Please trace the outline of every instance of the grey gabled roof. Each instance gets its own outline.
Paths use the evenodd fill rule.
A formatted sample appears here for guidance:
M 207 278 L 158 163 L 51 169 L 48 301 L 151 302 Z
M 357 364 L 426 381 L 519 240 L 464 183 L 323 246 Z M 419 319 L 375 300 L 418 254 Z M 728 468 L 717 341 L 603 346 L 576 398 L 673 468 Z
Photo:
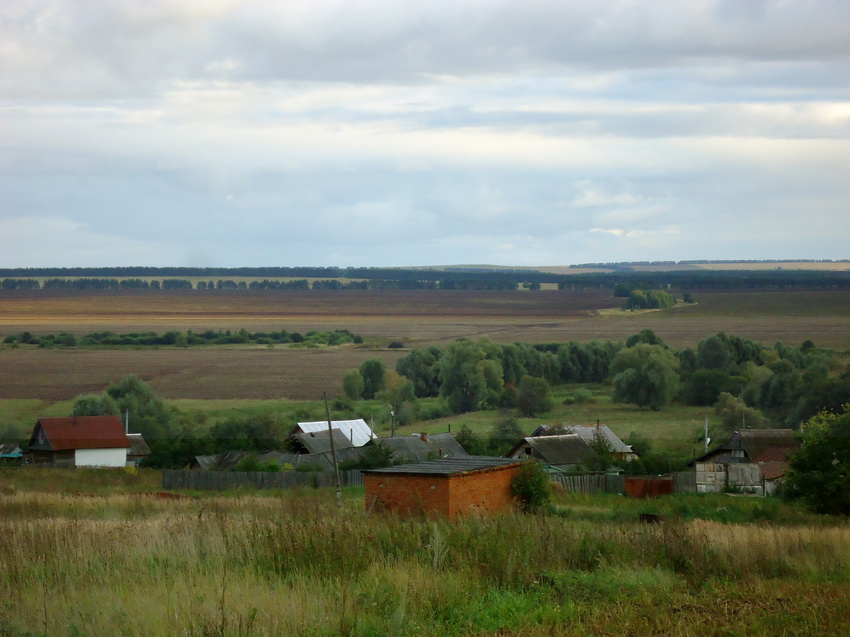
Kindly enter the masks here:
M 131 433 L 126 434 L 131 444 L 131 446 L 127 453 L 128 456 L 133 457 L 150 455 L 151 451 L 148 445 L 140 433 Z
M 571 433 L 575 433 L 587 442 L 592 443 L 597 431 L 610 443 L 613 453 L 633 453 L 631 447 L 627 445 L 606 425 L 582 425 L 572 426 L 567 429 Z
M 362 473 L 370 473 L 404 475 L 425 475 L 446 476 L 483 471 L 521 464 L 521 460 L 503 458 L 476 456 L 470 456 L 466 458 L 447 458 L 443 459 L 365 471 Z
M 327 429 L 296 434 L 294 436 L 306 449 L 309 454 L 315 454 L 331 452 L 331 437 Z M 353 447 L 348 435 L 338 428 L 333 428 L 333 442 L 336 451 Z
M 403 462 L 420 462 L 438 458 L 459 458 L 470 457 L 465 449 L 459 444 L 451 433 L 428 434 L 424 440 L 420 435 L 408 436 L 399 436 L 379 439 L 380 443 L 385 444 L 391 451 L 394 459 Z
M 559 466 L 568 466 L 578 464 L 588 457 L 593 455 L 594 451 L 586 441 L 577 434 L 564 434 L 552 436 L 528 437 L 511 451 L 509 455 L 516 455 L 526 444 L 531 447 L 534 456 L 550 465 Z

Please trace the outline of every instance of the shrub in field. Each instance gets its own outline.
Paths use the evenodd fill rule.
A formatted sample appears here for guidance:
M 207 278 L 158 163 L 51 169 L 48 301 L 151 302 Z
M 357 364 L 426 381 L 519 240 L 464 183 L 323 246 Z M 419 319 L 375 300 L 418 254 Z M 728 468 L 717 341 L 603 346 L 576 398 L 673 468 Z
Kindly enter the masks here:
M 351 400 L 358 400 L 362 398 L 364 389 L 364 380 L 361 372 L 357 369 L 350 369 L 343 375 L 343 390 L 347 398 Z
M 549 383 L 543 378 L 535 378 L 529 375 L 525 375 L 519 382 L 516 399 L 518 408 L 521 414 L 526 417 L 532 417 L 536 415 L 550 411 L 552 408 L 552 401 L 549 389 Z
M 518 501 L 522 510 L 531 513 L 540 511 L 551 502 L 551 488 L 549 478 L 541 464 L 535 461 L 529 461 L 523 463 L 519 474 L 511 482 L 511 492 Z
M 375 398 L 378 392 L 382 390 L 384 386 L 386 371 L 385 364 L 380 359 L 374 358 L 365 360 L 361 365 L 359 370 L 363 380 L 364 385 L 362 393 L 363 398 L 369 400 Z
M 278 463 L 273 461 L 264 463 L 260 462 L 256 454 L 250 454 L 240 460 L 237 464 L 235 468 L 236 471 L 252 472 L 280 472 L 282 469 Z

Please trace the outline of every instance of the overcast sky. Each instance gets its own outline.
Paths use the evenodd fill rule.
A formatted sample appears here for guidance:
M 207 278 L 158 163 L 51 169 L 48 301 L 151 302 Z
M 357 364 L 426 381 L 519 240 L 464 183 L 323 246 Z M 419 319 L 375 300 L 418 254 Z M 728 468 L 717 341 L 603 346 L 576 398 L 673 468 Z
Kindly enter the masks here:
M 422 0 L 1 0 L 0 10 L 0 267 L 156 265 L 191 266 L 302 265 L 381 266 L 459 264 L 550 265 L 629 260 L 850 258 L 850 3 L 846 0 Z

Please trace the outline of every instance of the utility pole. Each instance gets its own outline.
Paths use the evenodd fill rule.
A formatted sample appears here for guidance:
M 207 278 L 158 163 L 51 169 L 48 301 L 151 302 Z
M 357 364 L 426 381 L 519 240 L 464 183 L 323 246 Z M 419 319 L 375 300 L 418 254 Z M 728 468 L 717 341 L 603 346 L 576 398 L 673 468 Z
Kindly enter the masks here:
M 326 394 L 323 394 L 324 404 L 325 404 L 328 427 L 328 431 L 330 439 L 331 454 L 335 473 L 337 490 L 337 503 L 339 508 L 342 508 L 342 497 L 340 476 L 335 448 L 332 425 Z

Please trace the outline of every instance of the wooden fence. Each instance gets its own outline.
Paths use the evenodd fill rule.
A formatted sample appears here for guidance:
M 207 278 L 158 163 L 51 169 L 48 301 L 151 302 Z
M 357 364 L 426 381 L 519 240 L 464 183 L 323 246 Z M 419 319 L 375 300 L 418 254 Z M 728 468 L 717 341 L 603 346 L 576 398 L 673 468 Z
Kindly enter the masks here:
M 626 476 L 620 475 L 551 475 L 551 480 L 560 485 L 567 491 L 589 494 L 600 493 L 614 493 L 625 494 L 625 486 Z M 694 471 L 673 473 L 673 493 L 692 493 L 696 492 L 695 477 Z
M 588 494 L 593 494 L 598 492 L 615 493 L 623 493 L 624 489 L 625 480 L 624 476 L 618 475 L 595 475 L 556 475 L 550 476 L 553 481 L 560 485 L 568 492 L 576 492 Z
M 163 475 L 163 488 L 167 490 L 179 489 L 198 490 L 216 490 L 221 491 L 248 486 L 259 489 L 283 489 L 303 487 L 331 487 L 336 485 L 335 473 L 331 471 L 313 472 L 287 471 L 283 472 L 241 472 L 209 471 L 164 470 Z M 339 472 L 342 486 L 360 486 L 364 484 L 362 473 L 356 470 Z

